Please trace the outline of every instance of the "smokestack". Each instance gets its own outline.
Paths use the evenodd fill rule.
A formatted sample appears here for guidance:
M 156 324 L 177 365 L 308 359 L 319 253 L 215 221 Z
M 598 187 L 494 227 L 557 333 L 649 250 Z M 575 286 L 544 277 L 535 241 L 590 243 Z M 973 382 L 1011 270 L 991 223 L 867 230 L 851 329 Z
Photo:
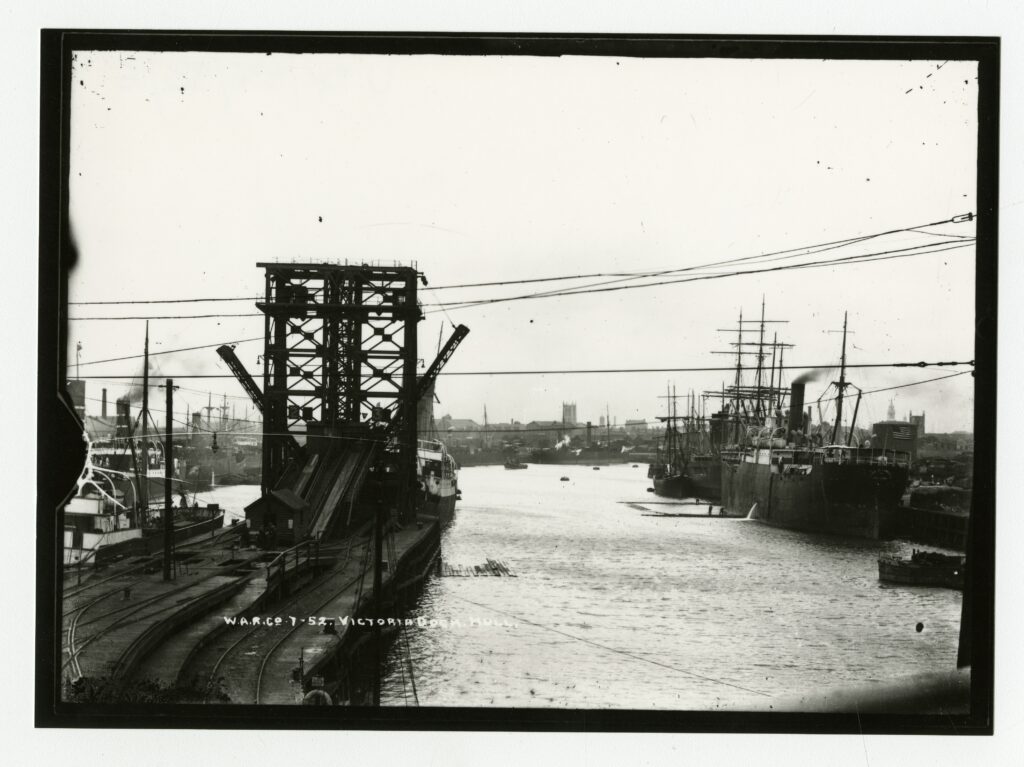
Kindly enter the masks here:
M 130 419 L 130 400 L 126 397 L 116 399 L 116 417 L 115 436 L 119 441 L 119 446 L 123 446 L 127 445 L 127 440 L 130 435 L 131 422 Z
M 102 391 L 101 410 L 101 417 L 106 420 L 107 416 L 107 389 L 103 387 Z
M 795 431 L 802 433 L 802 418 L 804 402 L 805 384 L 803 383 L 794 382 L 791 386 L 790 405 L 788 427 L 788 434 Z

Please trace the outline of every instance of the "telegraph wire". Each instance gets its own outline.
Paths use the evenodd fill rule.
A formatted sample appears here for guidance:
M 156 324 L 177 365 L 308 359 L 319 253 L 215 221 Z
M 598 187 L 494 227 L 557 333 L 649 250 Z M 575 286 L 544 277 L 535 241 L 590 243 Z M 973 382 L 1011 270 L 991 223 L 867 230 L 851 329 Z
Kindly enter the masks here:
M 149 356 L 172 354 L 181 352 L 198 350 L 217 347 L 224 345 L 238 344 L 265 340 L 263 336 L 251 338 L 234 340 L 168 350 L 158 351 L 150 351 Z M 80 366 L 97 364 L 143 358 L 145 354 L 137 354 L 120 357 L 88 361 L 80 363 L 75 363 Z
M 491 428 L 485 429 L 461 429 L 450 432 L 442 432 L 442 434 L 453 433 L 458 435 L 479 434 L 523 434 L 558 431 L 563 432 L 586 430 L 586 425 L 578 426 L 567 426 L 558 422 L 553 422 L 548 426 L 532 428 L 508 429 Z M 969 370 L 899 385 L 863 391 L 861 395 L 867 395 L 911 387 L 948 379 L 973 373 Z M 207 425 L 199 430 L 203 433 L 215 433 L 223 435 L 274 436 L 302 436 L 302 432 L 289 432 L 281 433 L 250 430 L 243 431 L 220 430 L 211 427 L 208 420 Z M 227 422 L 248 423 L 262 425 L 264 421 L 241 418 L 228 418 Z M 319 435 L 328 439 L 343 439 L 365 442 L 365 438 L 333 435 Z M 631 425 L 645 426 L 658 425 L 660 421 L 648 421 L 644 420 Z M 172 417 L 172 422 L 191 428 L 192 424 Z M 159 413 L 166 414 L 166 411 L 158 408 L 149 408 L 150 413 Z M 829 402 L 838 397 L 822 398 L 820 402 Z M 88 401 L 101 402 L 101 399 L 87 397 Z M 591 425 L 592 429 L 600 430 L 602 427 Z M 138 434 L 130 439 L 141 438 Z
M 607 286 L 614 283 L 673 273 L 703 269 L 706 265 L 655 273 L 608 282 L 529 294 L 423 305 L 427 307 L 436 307 L 447 313 L 447 309 L 459 309 L 482 305 L 546 297 L 556 297 L 656 287 L 667 285 L 781 271 L 788 271 L 826 266 L 850 265 L 894 258 L 927 255 L 971 246 L 975 242 L 958 240 L 939 243 L 914 245 L 909 247 L 810 262 L 728 272 L 721 272 L 639 284 Z M 190 315 L 149 315 L 70 317 L 68 321 L 164 320 L 231 318 L 254 318 L 266 316 L 261 312 L 249 313 L 213 313 Z
M 635 273 L 631 276 L 622 275 L 620 279 L 611 280 L 601 283 L 593 283 L 589 286 L 580 286 L 536 294 L 532 296 L 570 294 L 574 292 L 587 292 L 586 288 L 631 281 L 644 278 L 657 277 L 686 272 L 693 272 L 707 268 L 745 262 L 757 261 L 763 263 L 814 255 L 861 242 L 901 232 L 916 231 L 908 228 L 815 245 L 801 247 L 751 256 L 728 259 L 707 264 L 642 273 Z M 938 236 L 945 236 L 940 233 L 918 232 Z M 717 275 L 733 276 L 729 273 L 712 273 Z M 912 249 L 931 247 L 923 244 Z M 975 239 L 965 235 L 962 239 Z M 952 219 L 946 222 L 938 223 L 951 223 Z M 671 284 L 677 280 L 663 284 Z M 654 285 L 663 283 L 650 283 Z M 936 224 L 923 225 L 931 226 Z
M 648 283 L 629 285 L 618 285 L 611 287 L 588 287 L 514 296 L 450 303 L 443 306 L 454 310 L 505 302 L 548 297 L 557 297 L 638 289 L 651 287 L 773 272 L 867 263 L 874 261 L 887 260 L 927 255 L 971 246 L 974 242 L 957 242 L 957 244 L 939 243 L 932 245 L 919 245 L 904 249 L 899 249 L 819 261 L 721 273 Z M 917 251 L 900 254 L 904 250 Z
M 975 242 L 956 240 L 942 243 L 922 244 L 909 247 L 803 263 L 716 273 L 638 284 L 607 286 L 611 283 L 597 283 L 593 285 L 527 294 L 446 303 L 422 304 L 426 307 L 436 307 L 447 314 L 448 309 L 457 310 L 476 306 L 547 297 L 558 297 L 647 288 L 676 284 L 766 273 L 835 266 L 853 265 L 891 259 L 928 255 L 972 246 Z M 266 317 L 262 312 L 250 313 L 214 313 L 190 315 L 149 315 L 70 317 L 68 321 L 164 320 L 185 320 L 223 318 L 249 318 Z
M 431 286 L 433 290 L 458 289 L 470 287 L 488 287 L 606 277 L 639 278 L 650 277 L 733 263 L 738 263 L 805 251 L 807 255 L 838 247 L 906 232 L 973 240 L 972 236 L 921 231 L 929 227 L 975 220 L 976 216 L 969 213 L 934 222 L 805 246 L 715 262 L 703 265 L 655 271 L 616 273 L 595 273 L 462 284 Z M 261 300 L 265 296 L 242 296 L 238 297 L 222 297 L 169 299 L 86 301 L 72 301 L 67 304 L 77 306 L 218 302 Z
M 504 370 L 484 371 L 453 371 L 443 370 L 437 375 L 448 376 L 533 375 L 638 373 L 715 372 L 735 372 L 735 366 L 715 366 L 709 367 L 575 369 Z M 974 359 L 963 361 L 911 361 L 872 363 L 847 363 L 846 368 L 881 368 L 974 366 Z M 216 374 L 182 374 L 161 374 L 160 377 L 178 379 L 221 378 L 235 379 L 232 373 Z M 121 379 L 136 378 L 138 374 L 121 375 L 101 374 L 102 375 L 81 376 L 79 380 L 97 380 L 117 383 Z M 809 365 L 784 365 L 775 369 L 790 370 L 833 369 L 838 366 L 834 363 Z

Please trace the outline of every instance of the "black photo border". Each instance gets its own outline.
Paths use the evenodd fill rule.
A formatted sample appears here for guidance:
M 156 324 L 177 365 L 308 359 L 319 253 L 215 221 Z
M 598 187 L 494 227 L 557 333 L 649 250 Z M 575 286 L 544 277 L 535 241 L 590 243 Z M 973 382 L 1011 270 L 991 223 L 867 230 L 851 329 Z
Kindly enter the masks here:
M 552 34 L 121 30 L 47 29 L 41 31 L 40 94 L 38 381 L 35 697 L 36 727 L 107 728 L 169 728 L 633 732 L 931 734 L 989 734 L 993 733 L 997 274 L 1000 39 L 992 37 Z M 71 56 L 77 50 L 205 51 L 209 52 L 586 56 L 681 58 L 927 60 L 972 60 L 978 62 L 977 239 L 975 314 L 975 475 L 967 554 L 969 562 L 960 643 L 961 660 L 971 664 L 970 713 L 965 716 L 870 714 L 483 708 L 388 708 L 216 705 L 95 706 L 60 702 L 60 547 L 55 510 L 63 503 L 85 460 L 80 426 L 65 388 L 68 272 L 76 256 L 68 225 Z

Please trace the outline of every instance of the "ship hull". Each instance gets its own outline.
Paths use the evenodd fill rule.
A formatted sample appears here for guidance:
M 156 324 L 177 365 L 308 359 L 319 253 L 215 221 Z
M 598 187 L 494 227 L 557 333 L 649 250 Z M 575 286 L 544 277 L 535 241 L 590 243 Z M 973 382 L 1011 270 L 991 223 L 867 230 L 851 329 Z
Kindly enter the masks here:
M 951 564 L 924 565 L 902 560 L 879 559 L 879 581 L 907 585 L 918 586 L 941 587 L 962 590 L 964 581 L 963 563 Z
M 679 499 L 689 497 L 687 478 L 683 475 L 671 475 L 660 478 L 653 479 L 654 493 L 659 496 Z
M 753 518 L 780 528 L 872 539 L 884 539 L 894 536 L 898 502 L 907 480 L 907 469 L 895 467 L 881 473 L 867 465 L 835 465 L 817 464 L 807 467 L 807 473 L 778 473 L 769 463 L 727 462 L 722 469 L 722 497 L 727 508 L 734 514 L 747 514 L 754 506 Z
M 687 477 L 690 486 L 689 495 L 698 499 L 707 500 L 717 503 L 721 502 L 722 496 L 722 463 L 720 458 L 713 456 L 699 456 L 691 459 L 687 466 Z
M 420 512 L 426 516 L 437 518 L 442 529 L 446 528 L 454 520 L 455 514 L 457 496 L 453 494 L 439 496 L 433 495 L 429 495 L 424 499 L 420 508 Z

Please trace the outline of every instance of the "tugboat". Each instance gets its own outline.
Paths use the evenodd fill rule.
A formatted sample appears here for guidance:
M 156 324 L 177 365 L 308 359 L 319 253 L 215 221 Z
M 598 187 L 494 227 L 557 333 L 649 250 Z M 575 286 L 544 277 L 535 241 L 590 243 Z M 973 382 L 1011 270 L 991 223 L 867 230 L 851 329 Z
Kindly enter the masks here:
M 901 558 L 891 555 L 884 555 L 878 558 L 879 581 L 920 586 L 936 586 L 963 590 L 966 559 L 962 556 L 941 554 L 937 552 L 914 549 L 910 558 Z
M 514 459 L 508 459 L 504 464 L 504 468 L 507 470 L 522 470 L 528 468 L 528 464 L 520 462 Z

